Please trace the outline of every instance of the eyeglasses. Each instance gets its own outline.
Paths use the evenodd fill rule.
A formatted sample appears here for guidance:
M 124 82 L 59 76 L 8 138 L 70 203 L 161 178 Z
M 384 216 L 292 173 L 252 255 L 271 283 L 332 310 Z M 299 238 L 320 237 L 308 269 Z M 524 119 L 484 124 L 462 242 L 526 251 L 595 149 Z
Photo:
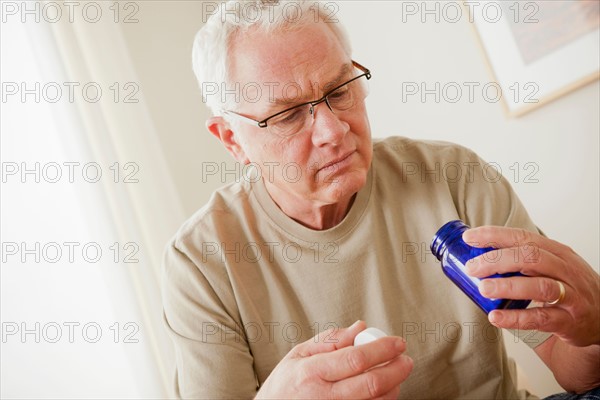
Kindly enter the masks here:
M 223 113 L 250 124 L 255 125 L 261 128 L 265 128 L 271 133 L 283 137 L 289 137 L 295 135 L 311 126 L 314 119 L 315 106 L 324 102 L 333 113 L 346 111 L 351 109 L 366 98 L 368 94 L 368 87 L 367 80 L 371 79 L 371 72 L 366 68 L 354 61 L 352 63 L 356 72 L 361 72 L 348 81 L 335 87 L 327 92 L 319 99 L 303 103 L 284 110 L 270 116 L 260 121 L 245 116 L 233 111 L 227 110 L 222 110 Z

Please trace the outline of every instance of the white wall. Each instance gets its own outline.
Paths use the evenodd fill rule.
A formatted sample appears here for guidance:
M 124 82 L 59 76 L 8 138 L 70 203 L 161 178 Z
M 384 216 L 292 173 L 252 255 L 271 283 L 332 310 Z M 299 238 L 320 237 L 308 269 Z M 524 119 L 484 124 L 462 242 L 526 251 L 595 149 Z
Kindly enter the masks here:
M 193 74 L 191 64 L 191 48 L 194 35 L 203 24 L 202 1 L 146 1 L 141 4 L 138 15 L 139 23 L 121 25 L 124 37 L 140 80 L 140 86 L 151 112 L 153 122 L 159 134 L 159 139 L 167 158 L 172 178 L 177 186 L 186 214 L 190 215 L 207 201 L 211 192 L 223 184 L 222 179 L 202 179 L 203 162 L 229 162 L 230 158 L 217 139 L 211 136 L 205 128 L 205 122 L 210 114 L 202 102 L 198 84 Z
M 400 94 L 402 82 L 426 82 L 432 85 L 436 82 L 479 82 L 484 84 L 492 80 L 470 23 L 464 18 L 456 24 L 425 22 L 413 17 L 403 24 L 400 19 L 401 2 L 352 1 L 341 3 L 338 15 L 346 24 L 354 45 L 354 58 L 374 71 L 368 103 L 374 136 L 403 135 L 417 138 L 453 141 L 470 147 L 488 161 L 496 162 L 511 181 L 536 223 L 551 237 L 570 245 L 594 266 L 598 266 L 598 209 L 599 88 L 598 81 L 518 119 L 506 118 L 500 103 L 488 103 L 479 96 L 475 102 L 461 101 L 455 104 L 442 101 L 438 104 L 430 100 L 424 103 L 416 98 L 403 103 Z M 202 168 L 208 163 L 229 161 L 229 157 L 203 126 L 208 113 L 202 102 L 190 66 L 191 41 L 195 32 L 202 24 L 202 2 L 144 2 L 140 11 L 140 23 L 122 27 L 167 158 L 169 169 L 188 215 L 204 203 L 212 191 L 223 182 L 220 176 L 203 179 Z M 509 340 L 512 354 L 525 369 L 538 395 L 546 395 L 559 390 L 549 372 L 530 350 Z M 528 162 L 536 163 L 538 183 L 525 183 L 523 165 Z M 509 169 L 516 162 L 520 163 L 521 174 L 517 180 Z

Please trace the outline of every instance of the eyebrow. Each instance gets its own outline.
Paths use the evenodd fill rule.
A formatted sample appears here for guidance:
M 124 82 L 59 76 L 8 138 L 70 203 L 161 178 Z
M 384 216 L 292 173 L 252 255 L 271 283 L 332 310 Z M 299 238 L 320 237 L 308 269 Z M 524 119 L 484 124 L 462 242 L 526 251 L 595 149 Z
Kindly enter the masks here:
M 322 87 L 323 93 L 324 93 L 340 84 L 344 78 L 353 68 L 352 62 L 342 65 L 337 75 L 330 81 Z M 269 102 L 271 108 L 278 106 L 287 106 L 304 103 L 311 100 L 303 100 L 304 96 L 300 96 L 300 97 L 292 99 L 282 99 L 276 98 Z M 312 85 L 311 87 L 311 94 L 312 92 Z

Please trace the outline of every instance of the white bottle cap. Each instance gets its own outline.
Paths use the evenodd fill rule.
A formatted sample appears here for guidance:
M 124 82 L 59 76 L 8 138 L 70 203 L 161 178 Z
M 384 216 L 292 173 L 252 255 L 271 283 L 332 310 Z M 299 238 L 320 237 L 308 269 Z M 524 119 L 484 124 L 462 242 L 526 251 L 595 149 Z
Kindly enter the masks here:
M 364 330 L 357 335 L 354 340 L 354 346 L 365 344 L 386 336 L 388 336 L 386 333 L 376 328 L 371 327 Z

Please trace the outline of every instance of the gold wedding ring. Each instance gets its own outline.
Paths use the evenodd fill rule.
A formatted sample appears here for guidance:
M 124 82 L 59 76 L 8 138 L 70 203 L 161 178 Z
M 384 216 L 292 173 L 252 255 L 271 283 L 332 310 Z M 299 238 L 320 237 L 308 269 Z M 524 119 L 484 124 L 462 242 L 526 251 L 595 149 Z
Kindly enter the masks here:
M 549 302 L 546 303 L 549 305 L 554 305 L 558 304 L 564 300 L 566 292 L 565 289 L 564 284 L 560 281 L 556 280 L 557 284 L 558 282 L 560 292 L 558 297 L 556 300 Z

